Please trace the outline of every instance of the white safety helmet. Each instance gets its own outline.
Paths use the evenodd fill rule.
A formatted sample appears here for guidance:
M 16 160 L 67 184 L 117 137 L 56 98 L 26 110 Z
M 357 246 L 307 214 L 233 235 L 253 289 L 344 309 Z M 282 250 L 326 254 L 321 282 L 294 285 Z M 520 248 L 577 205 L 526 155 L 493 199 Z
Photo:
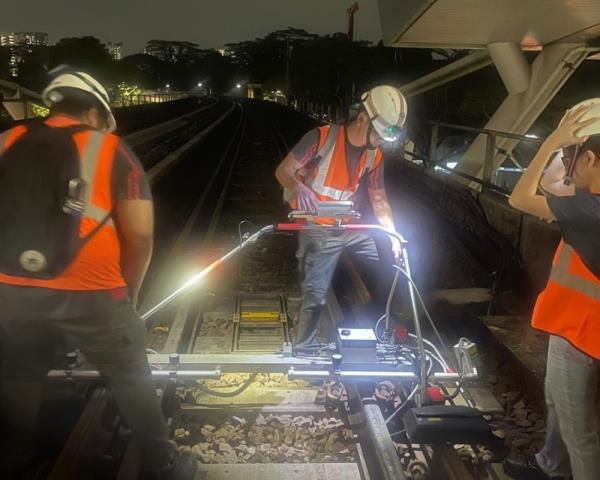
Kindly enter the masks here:
M 386 85 L 382 85 L 373 88 L 362 95 L 361 100 L 362 104 L 366 111 L 373 127 L 382 139 L 387 142 L 392 142 L 397 140 L 400 134 L 400 130 L 405 124 L 407 113 L 407 103 L 405 98 L 397 88 Z
M 589 105 L 590 109 L 582 116 L 581 121 L 584 121 L 595 117 L 600 119 L 600 98 L 591 98 L 593 99 L 588 99 L 581 102 L 569 109 L 567 113 L 575 110 L 580 107 Z M 600 121 L 597 121 L 577 131 L 577 136 L 580 137 L 588 137 L 587 136 L 600 134 Z M 566 114 L 564 115 L 560 122 L 561 124 L 566 116 Z
M 111 110 L 109 96 L 105 88 L 96 80 L 90 75 L 84 72 L 72 70 L 68 70 L 58 74 L 43 91 L 42 96 L 44 103 L 50 108 L 64 100 L 67 95 L 69 90 L 74 90 L 84 92 L 94 97 L 105 110 L 108 126 L 107 130 L 112 133 L 116 128 L 116 121 Z

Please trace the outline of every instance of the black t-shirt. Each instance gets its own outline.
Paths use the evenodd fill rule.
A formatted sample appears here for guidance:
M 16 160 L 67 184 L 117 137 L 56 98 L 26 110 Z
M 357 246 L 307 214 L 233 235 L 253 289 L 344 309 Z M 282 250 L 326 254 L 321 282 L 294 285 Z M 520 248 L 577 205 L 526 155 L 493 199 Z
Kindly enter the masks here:
M 590 271 L 600 278 L 600 196 L 592 194 L 585 190 L 577 189 L 574 196 L 566 196 L 560 197 L 552 196 L 548 198 L 548 206 L 556 218 L 565 242 L 573 248 Z

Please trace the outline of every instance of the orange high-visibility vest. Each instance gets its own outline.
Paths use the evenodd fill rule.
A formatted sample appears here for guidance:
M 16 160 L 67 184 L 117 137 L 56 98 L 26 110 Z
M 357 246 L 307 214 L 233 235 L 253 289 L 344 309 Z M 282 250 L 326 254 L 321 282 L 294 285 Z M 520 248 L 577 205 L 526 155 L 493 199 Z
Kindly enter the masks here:
M 80 250 L 74 260 L 59 277 L 52 279 L 41 279 L 23 278 L 0 274 L 0 283 L 31 287 L 38 287 L 59 290 L 80 291 L 108 290 L 127 286 L 120 268 L 120 244 L 113 219 L 109 216 L 114 209 L 111 184 L 111 177 L 116 148 L 118 144 L 118 137 L 94 130 L 87 130 L 73 134 L 73 139 L 78 151 L 81 164 L 81 177 L 89 187 L 86 191 L 86 207 L 80 225 L 79 235 L 82 239 L 97 228 L 99 229 Z M 28 129 L 23 126 L 18 126 L 0 135 L 0 154 L 14 144 Z M 48 118 L 45 123 L 52 128 L 68 127 L 79 123 L 72 119 L 61 116 Z
M 320 201 L 348 201 L 357 192 L 361 179 L 366 173 L 379 167 L 382 160 L 382 154 L 380 149 L 371 150 L 367 149 L 363 152 L 353 172 L 348 171 L 348 167 L 346 159 L 346 127 L 341 125 L 319 127 L 320 138 L 317 153 L 317 162 L 313 166 L 309 160 L 309 170 L 301 170 L 300 178 L 316 195 Z M 293 209 L 297 208 L 296 199 L 292 199 L 290 205 Z M 323 219 L 317 223 L 331 223 L 327 220 Z
M 545 289 L 538 297 L 532 317 L 532 326 L 543 331 L 565 338 L 577 348 L 593 358 L 600 359 L 600 280 L 586 266 L 571 246 L 561 241 L 555 255 L 549 280 Z

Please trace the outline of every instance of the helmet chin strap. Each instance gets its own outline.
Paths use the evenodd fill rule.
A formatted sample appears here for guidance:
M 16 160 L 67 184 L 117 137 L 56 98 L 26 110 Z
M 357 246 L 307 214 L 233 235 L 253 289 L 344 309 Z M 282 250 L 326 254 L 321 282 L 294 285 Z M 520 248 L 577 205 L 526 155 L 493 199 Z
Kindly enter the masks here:
M 378 147 L 372 144 L 371 141 L 371 134 L 374 128 L 371 121 L 369 121 L 369 126 L 367 132 L 366 144 L 365 144 L 367 149 L 370 150 L 376 150 Z

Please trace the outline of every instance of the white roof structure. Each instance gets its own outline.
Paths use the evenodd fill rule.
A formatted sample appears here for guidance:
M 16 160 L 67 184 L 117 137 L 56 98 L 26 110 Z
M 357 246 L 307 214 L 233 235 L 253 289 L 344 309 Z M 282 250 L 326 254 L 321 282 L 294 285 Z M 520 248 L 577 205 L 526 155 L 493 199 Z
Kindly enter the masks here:
M 553 43 L 573 43 L 591 45 L 600 45 L 600 0 L 378 0 L 384 42 L 387 46 L 406 47 L 473 49 L 484 48 L 491 43 L 508 42 L 522 45 L 523 49 L 535 50 Z

